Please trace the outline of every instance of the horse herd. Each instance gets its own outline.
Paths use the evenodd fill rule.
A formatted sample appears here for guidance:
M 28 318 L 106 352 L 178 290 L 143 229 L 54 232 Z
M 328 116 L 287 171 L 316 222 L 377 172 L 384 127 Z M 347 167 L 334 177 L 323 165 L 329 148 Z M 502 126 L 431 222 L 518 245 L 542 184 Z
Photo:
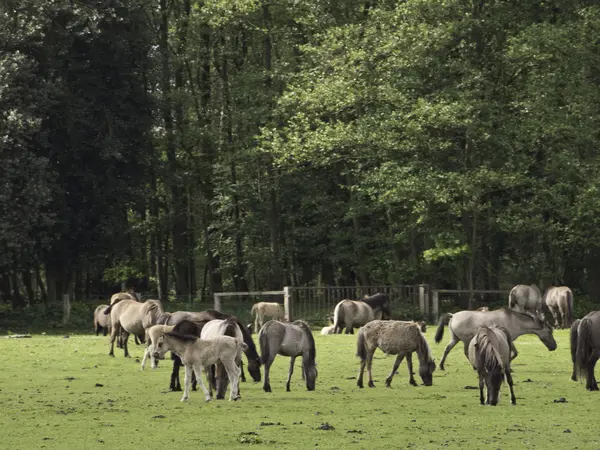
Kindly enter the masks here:
M 239 381 L 245 381 L 242 358 L 245 353 L 248 372 L 254 381 L 261 382 L 261 365 L 264 365 L 263 391 L 271 393 L 270 368 L 277 354 L 291 358 L 285 391 L 289 391 L 296 357 L 302 356 L 302 377 L 309 391 L 315 389 L 317 374 L 315 341 L 310 327 L 302 320 L 284 322 L 282 305 L 263 302 L 253 305 L 254 328 L 258 333 L 260 357 L 252 337 L 252 325 L 245 326 L 237 317 L 213 310 L 165 312 L 159 300 L 142 301 L 131 293 L 114 294 L 109 305 L 100 305 L 93 315 L 96 334 L 110 331 L 110 356 L 114 356 L 114 343 L 123 348 L 125 356 L 129 356 L 127 341 L 131 334 L 147 345 L 142 363 L 142 371 L 149 357 L 154 369 L 170 350 L 173 367 L 169 389 L 180 392 L 179 369 L 184 365 L 185 375 L 182 401 L 188 400 L 190 385 L 194 391 L 198 382 L 208 402 L 216 389 L 216 399 L 223 399 L 230 383 L 230 400 L 241 399 Z M 543 296 L 537 286 L 517 285 L 509 293 L 509 307 L 490 311 L 486 308 L 444 314 L 440 317 L 434 342 L 441 343 L 446 325 L 450 331 L 451 339 L 445 349 L 439 365 L 442 371 L 449 353 L 459 342 L 463 342 L 465 355 L 479 376 L 480 404 L 497 405 L 501 385 L 505 378 L 510 389 L 512 405 L 516 403 L 510 365 L 518 353 L 513 342 L 522 334 L 535 334 L 551 352 L 557 347 L 550 324 L 545 320 L 544 312 L 551 311 L 557 326 L 571 327 L 570 338 L 573 367 L 572 380 L 585 379 L 587 390 L 599 390 L 593 371 L 600 354 L 600 311 L 593 311 L 580 320 L 573 321 L 573 295 L 567 287 L 550 287 Z M 397 358 L 385 383 L 388 388 L 402 361 L 406 358 L 410 385 L 417 385 L 412 368 L 412 354 L 416 352 L 419 362 L 419 375 L 425 386 L 431 386 L 436 365 L 424 333 L 424 322 L 391 320 L 390 300 L 382 293 L 359 300 L 343 300 L 335 306 L 332 319 L 333 325 L 323 329 L 322 334 L 353 333 L 354 328 L 358 328 L 356 355 L 361 359 L 357 385 L 362 388 L 365 367 L 368 375 L 368 386 L 373 388 L 372 361 L 377 348 Z M 203 370 L 207 375 L 208 389 L 201 378 Z M 271 316 L 271 320 L 264 322 L 265 316 Z M 484 399 L 484 387 L 488 394 Z

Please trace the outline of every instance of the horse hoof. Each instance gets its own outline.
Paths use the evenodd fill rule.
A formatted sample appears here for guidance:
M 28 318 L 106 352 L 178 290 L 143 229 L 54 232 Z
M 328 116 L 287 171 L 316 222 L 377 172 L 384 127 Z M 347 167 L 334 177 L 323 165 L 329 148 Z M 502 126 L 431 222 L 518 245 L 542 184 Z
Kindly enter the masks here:
M 181 402 L 184 402 L 188 400 L 188 398 L 187 397 L 183 397 L 181 400 Z
M 418 384 L 413 380 L 412 380 L 408 383 L 413 386 L 418 386 Z
M 375 388 L 375 384 L 371 382 L 368 384 L 369 389 L 370 388 Z
M 206 399 L 205 397 L 205 402 L 209 402 L 213 399 L 211 397 L 207 397 Z

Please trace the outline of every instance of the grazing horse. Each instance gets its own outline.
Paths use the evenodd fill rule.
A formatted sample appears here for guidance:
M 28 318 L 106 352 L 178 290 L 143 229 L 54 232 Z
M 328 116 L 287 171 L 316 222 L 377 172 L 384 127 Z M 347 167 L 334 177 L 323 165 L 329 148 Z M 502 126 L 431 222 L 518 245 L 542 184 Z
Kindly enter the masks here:
M 214 310 L 200 311 L 202 312 L 182 311 L 162 314 L 157 320 L 157 324 L 172 325 L 176 325 L 185 320 L 200 323 L 205 323 L 212 320 L 219 319 L 226 319 L 236 317 Z M 261 379 L 261 373 L 260 368 L 261 362 L 254 342 L 248 328 L 244 326 L 242 322 L 236 319 L 246 345 L 244 352 L 246 356 L 248 364 L 248 370 L 253 380 L 258 383 Z M 173 368 L 169 389 L 173 391 L 181 390 L 179 378 L 179 370 L 182 365 L 180 359 L 176 354 L 172 354 Z M 241 382 L 246 381 L 242 364 Z M 217 388 L 215 380 L 213 387 Z M 195 384 L 193 388 L 195 391 Z
M 141 298 L 139 294 L 132 292 L 122 292 L 111 295 L 109 304 L 112 305 L 117 302 L 123 300 L 132 300 L 140 302 Z M 117 348 L 123 348 L 122 341 L 122 337 L 120 334 L 117 339 Z M 140 341 L 143 342 L 143 337 L 139 337 L 136 335 L 134 335 L 135 344 L 138 345 L 140 344 Z
M 369 322 L 376 319 L 386 319 L 391 317 L 390 306 L 388 296 L 378 293 L 370 297 L 366 297 L 361 300 L 343 300 L 338 303 L 334 310 L 334 325 L 336 334 L 341 334 L 343 328 L 346 328 L 346 334 L 353 334 L 353 329 L 366 325 Z
M 559 326 L 558 314 L 560 314 L 563 329 L 569 328 L 573 320 L 573 293 L 568 287 L 564 286 L 559 287 L 549 287 L 545 293 L 543 299 L 544 303 L 550 311 L 554 318 L 555 322 L 555 327 Z
M 228 336 L 233 337 L 240 342 L 244 342 L 244 336 L 236 318 L 233 316 L 227 319 L 216 319 L 205 323 L 201 331 L 200 339 L 208 340 L 213 339 L 219 336 Z M 215 379 L 213 385 L 213 377 L 209 377 L 209 388 L 212 396 L 212 387 L 214 386 L 217 392 L 216 399 L 225 399 L 225 393 L 227 388 L 228 380 L 223 364 L 219 363 L 214 367 Z M 211 368 L 205 368 L 208 374 L 212 374 Z M 240 359 L 235 363 L 241 366 L 241 355 Z
M 264 318 L 266 316 L 270 317 L 274 320 L 282 320 L 284 317 L 284 309 L 282 305 L 278 303 L 272 302 L 260 302 L 253 305 L 251 311 L 252 318 L 254 319 L 254 328 L 257 332 L 261 329 L 265 322 Z
M 148 300 L 143 303 L 128 299 L 130 300 L 119 300 L 109 306 L 104 312 L 104 314 L 110 314 L 112 326 L 111 335 L 111 346 L 109 356 L 114 356 L 114 342 L 117 336 L 123 333 L 123 346 L 125 357 L 130 357 L 127 344 L 129 334 L 145 337 L 145 330 L 156 323 L 159 316 L 164 313 L 161 303 L 157 300 Z
M 100 305 L 95 309 L 94 316 L 94 328 L 97 336 L 102 331 L 105 337 L 111 329 L 111 323 L 110 316 L 103 312 L 110 306 L 106 305 Z
M 141 364 L 141 370 L 144 370 L 146 361 L 149 356 L 151 359 L 151 367 L 155 370 L 158 366 L 158 360 L 153 357 L 153 343 L 157 342 L 159 337 L 164 333 L 172 331 L 174 327 L 166 325 L 154 325 L 147 329 L 146 330 L 146 339 L 147 347 L 144 354 Z M 186 334 L 193 334 L 191 333 L 183 333 Z
M 419 373 L 425 386 L 432 386 L 432 375 L 436 367 L 432 357 L 430 348 L 420 328 L 419 324 L 412 321 L 382 320 L 374 320 L 359 329 L 357 343 L 357 355 L 361 361 L 357 383 L 358 387 L 363 388 L 363 373 L 366 365 L 369 380 L 368 387 L 375 387 L 372 378 L 372 362 L 375 351 L 379 347 L 384 353 L 397 355 L 393 368 L 385 382 L 386 387 L 390 387 L 393 377 L 402 361 L 406 356 L 409 375 L 409 384 L 417 386 L 412 369 L 412 353 L 416 352 L 420 362 Z
M 461 311 L 454 314 L 448 313 L 440 317 L 438 328 L 435 335 L 435 342 L 440 343 L 443 337 L 444 325 L 448 324 L 451 334 L 451 342 L 446 346 L 439 368 L 444 371 L 444 363 L 449 353 L 458 342 L 463 341 L 465 355 L 468 355 L 468 345 L 481 326 L 499 326 L 507 329 L 513 341 L 523 334 L 536 334 L 550 351 L 555 350 L 557 345 L 553 335 L 553 331 L 549 324 L 538 317 L 530 314 L 502 308 L 497 310 L 484 312 L 476 311 Z M 518 354 L 513 342 L 512 347 L 513 355 L 510 360 L 515 359 Z
M 590 391 L 595 391 L 599 390 L 594 372 L 595 366 L 600 356 L 600 311 L 592 311 L 581 319 L 575 321 L 571 327 L 570 338 L 573 369 L 572 380 L 576 380 L 581 379 L 586 380 L 586 389 Z
M 517 285 L 510 290 L 509 297 L 509 308 L 520 312 L 530 312 L 539 316 L 542 320 L 544 319 L 543 308 L 542 295 L 538 287 L 534 284 L 529 286 L 525 285 Z
M 299 320 L 289 323 L 285 323 L 271 320 L 264 324 L 259 333 L 259 341 L 263 363 L 265 367 L 264 382 L 263 388 L 265 392 L 272 392 L 270 384 L 269 372 L 272 364 L 277 354 L 291 357 L 286 387 L 286 391 L 290 392 L 290 383 L 296 357 L 302 355 L 303 374 L 305 379 L 307 390 L 312 391 L 315 389 L 315 384 L 318 373 L 316 367 L 316 351 L 315 342 L 310 328 L 306 322 Z
M 479 328 L 476 334 L 470 342 L 468 349 L 468 358 L 474 370 L 478 371 L 480 395 L 480 403 L 495 406 L 497 405 L 501 384 L 505 377 L 510 388 L 511 402 L 514 406 L 516 403 L 516 399 L 513 388 L 513 381 L 510 368 L 510 353 L 512 341 L 511 337 L 508 331 L 501 327 L 486 327 L 484 326 Z M 484 383 L 487 389 L 487 400 L 484 402 Z
M 220 336 L 210 340 L 203 340 L 194 335 L 183 334 L 179 330 L 187 326 L 186 320 L 173 327 L 172 331 L 161 334 L 152 345 L 152 354 L 155 359 L 164 359 L 164 354 L 168 351 L 175 353 L 180 357 L 185 367 L 185 376 L 184 393 L 181 401 L 186 401 L 189 397 L 189 390 L 193 371 L 205 395 L 205 400 L 210 402 L 212 395 L 202 381 L 202 368 L 216 364 L 221 362 L 231 382 L 229 401 L 241 398 L 239 392 L 239 382 L 240 370 L 236 362 L 240 360 L 245 344 L 230 336 Z

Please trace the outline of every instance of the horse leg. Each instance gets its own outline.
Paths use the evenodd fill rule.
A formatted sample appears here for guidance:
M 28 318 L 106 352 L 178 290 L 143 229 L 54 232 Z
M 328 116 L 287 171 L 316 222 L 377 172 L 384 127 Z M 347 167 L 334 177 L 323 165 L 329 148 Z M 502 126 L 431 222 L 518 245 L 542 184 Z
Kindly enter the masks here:
M 181 364 L 181 361 L 179 357 L 173 354 L 173 367 L 171 376 L 171 380 L 169 388 L 170 391 L 181 391 L 181 388 L 179 378 L 179 372 Z
M 373 351 L 367 353 L 367 372 L 369 380 L 368 385 L 369 387 L 374 388 L 375 386 L 372 379 L 372 364 L 374 353 L 374 349 Z
M 408 353 L 406 357 L 407 359 L 407 365 L 409 370 L 410 378 L 409 383 L 414 386 L 418 385 L 415 379 L 414 378 L 414 374 L 412 362 L 412 353 Z
M 596 363 L 600 356 L 596 350 L 590 357 L 588 361 L 587 368 L 588 372 L 587 377 L 586 389 L 590 391 L 597 391 L 599 390 L 595 376 L 594 372 Z
M 483 374 L 481 373 L 479 373 L 479 379 L 480 399 L 480 403 L 481 405 L 485 405 L 484 390 L 484 381 Z
M 358 377 L 357 382 L 357 386 L 360 388 L 364 388 L 363 381 L 363 376 L 366 364 L 366 358 L 363 360 L 361 360 Z
M 183 396 L 181 400 L 182 402 L 187 400 L 189 397 L 189 388 L 191 381 L 191 372 L 193 369 L 191 365 L 187 364 L 185 366 L 184 387 L 184 391 Z
M 508 386 L 509 386 L 511 398 L 511 404 L 516 405 L 516 399 L 513 388 L 513 382 L 512 375 L 510 370 L 510 366 L 509 366 L 505 373 Z
M 239 380 L 240 370 L 237 364 L 234 360 L 230 360 L 227 365 L 223 364 L 224 369 L 230 382 L 230 394 L 229 401 L 235 401 L 241 398 L 239 391 Z
M 244 367 L 243 361 L 240 361 L 240 366 L 241 374 L 240 378 L 242 382 L 246 382 L 245 374 L 244 372 L 243 365 Z
M 556 306 L 554 306 L 549 308 L 551 313 L 554 318 L 554 324 L 555 328 L 558 328 L 559 326 L 558 315 L 557 310 L 560 309 Z M 561 314 L 562 316 L 562 312 L 561 310 Z
M 518 352 L 514 344 L 514 340 L 512 343 L 511 341 L 511 354 L 510 361 L 514 360 L 518 355 Z
M 385 386 L 389 388 L 390 386 L 391 388 L 391 382 L 393 378 L 393 377 L 404 358 L 406 356 L 400 352 L 397 356 L 395 361 L 391 372 L 385 381 Z M 412 379 L 412 374 L 411 377 Z
M 123 338 L 123 345 L 124 353 L 124 357 L 129 358 L 131 357 L 128 351 L 128 342 L 129 334 L 127 331 L 123 330 L 122 334 Z
M 202 365 L 198 363 L 196 363 L 193 367 L 193 371 L 194 371 L 196 375 L 196 379 L 198 380 L 203 391 L 205 395 L 205 399 L 207 402 L 211 400 L 212 396 L 212 394 L 206 387 L 203 382 L 202 377 Z
M 444 364 L 447 357 L 449 353 L 460 341 L 453 333 L 451 333 L 452 339 L 450 343 L 445 348 L 443 356 L 440 362 L 440 368 L 441 370 L 445 370 Z
M 108 327 L 104 327 L 103 330 L 103 336 L 107 336 L 109 330 Z
M 274 360 L 274 358 L 269 358 L 269 360 L 264 363 L 265 371 L 264 375 L 264 379 L 263 390 L 266 392 L 272 392 L 270 384 L 270 376 L 269 378 L 270 372 L 270 368 Z
M 290 383 L 294 368 L 294 365 L 296 357 L 294 356 L 293 355 L 290 359 L 290 364 L 289 368 L 288 377 L 286 385 L 286 392 L 290 392 Z
M 222 362 L 218 362 L 216 365 L 216 382 L 217 386 L 216 391 L 216 396 L 217 400 L 225 398 L 225 394 L 227 387 L 229 379 L 226 375 L 227 373 L 225 368 Z
M 194 370 L 194 372 L 192 374 L 192 391 L 197 391 L 197 384 L 198 384 L 196 375 Z
M 120 336 L 120 326 L 119 324 L 115 324 L 112 329 L 111 331 L 110 344 L 110 349 L 109 356 L 115 357 L 114 356 L 114 343 L 116 339 L 118 333 Z

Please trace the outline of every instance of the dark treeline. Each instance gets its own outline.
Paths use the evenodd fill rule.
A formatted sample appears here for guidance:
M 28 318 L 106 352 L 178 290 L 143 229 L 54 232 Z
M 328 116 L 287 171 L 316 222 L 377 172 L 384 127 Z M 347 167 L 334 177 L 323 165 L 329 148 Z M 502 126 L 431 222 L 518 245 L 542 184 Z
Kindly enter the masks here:
M 440 287 L 494 289 L 517 283 L 564 283 L 593 298 L 600 294 L 600 153 L 600 9 L 597 1 L 443 1 L 439 0 L 304 2 L 160 0 L 5 0 L 0 3 L 0 299 L 16 308 L 42 301 L 54 303 L 66 292 L 77 298 L 116 291 L 126 284 L 164 299 L 171 295 L 193 297 L 223 290 L 278 289 L 285 285 L 350 285 L 428 283 Z

